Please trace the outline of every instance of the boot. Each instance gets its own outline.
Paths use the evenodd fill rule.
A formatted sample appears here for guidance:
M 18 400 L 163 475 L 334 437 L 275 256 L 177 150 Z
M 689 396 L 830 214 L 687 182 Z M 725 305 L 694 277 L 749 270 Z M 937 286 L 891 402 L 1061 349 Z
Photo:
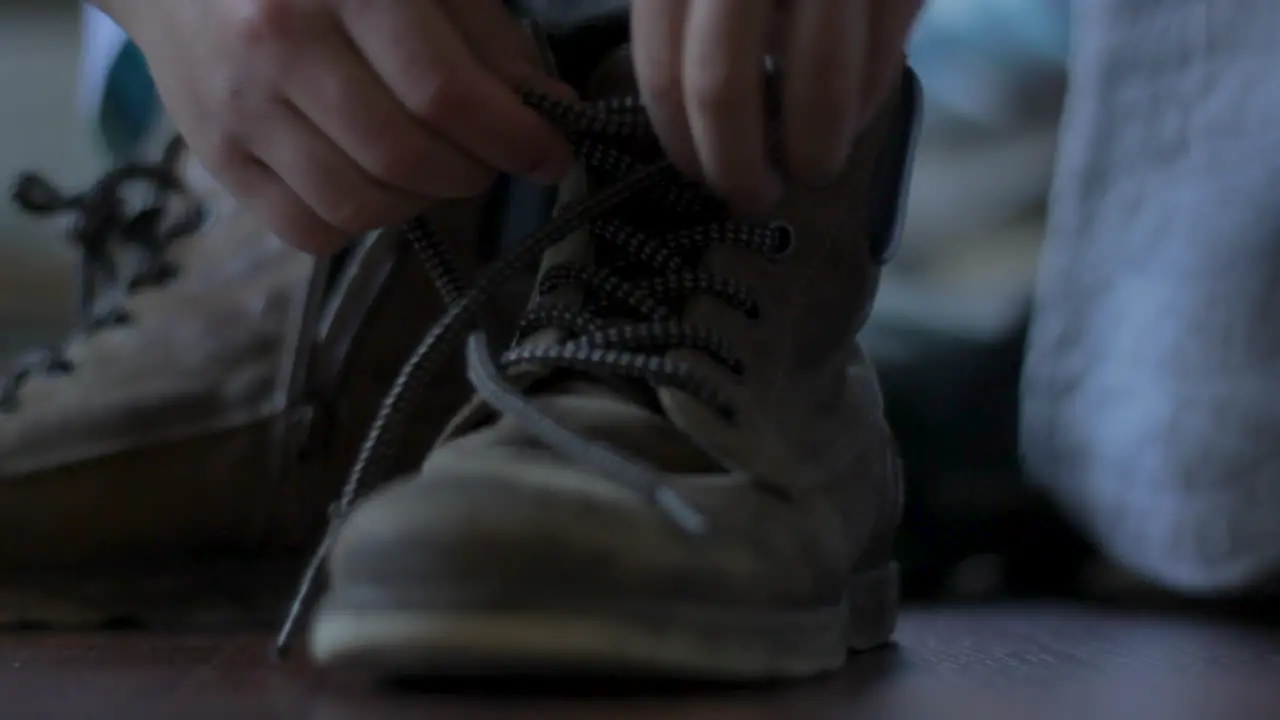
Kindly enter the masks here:
M 82 323 L 65 347 L 24 358 L 13 372 L 0 378 L 0 624 L 92 626 L 110 622 L 150 625 L 220 625 L 275 617 L 300 553 L 311 547 L 325 528 L 328 506 L 381 399 L 411 348 L 402 337 L 422 332 L 442 309 L 416 259 L 384 238 L 368 240 L 332 262 L 316 260 L 281 244 L 213 182 L 175 140 L 159 164 L 117 168 L 85 193 L 68 196 L 34 175 L 20 180 L 16 197 L 29 211 L 74 214 L 73 237 L 84 257 Z M 458 365 L 452 402 L 442 390 L 416 421 L 440 427 L 467 397 Z M 434 213 L 445 232 L 471 233 L 479 213 L 476 202 L 447 204 Z M 414 464 L 429 445 L 426 439 L 407 449 Z M 139 188 L 153 194 L 135 208 Z
M 891 552 L 901 506 L 901 476 L 874 372 L 854 339 L 874 299 L 879 267 L 894 241 L 919 98 L 911 72 L 861 140 L 842 180 L 824 189 L 792 192 L 769 224 L 733 220 L 703 189 L 683 179 L 663 159 L 638 102 L 627 55 L 622 51 L 602 66 L 586 96 L 603 101 L 574 107 L 530 98 L 574 140 L 582 160 L 551 221 L 493 269 L 432 329 L 386 403 L 344 496 L 389 473 L 381 457 L 428 430 L 403 420 L 421 397 L 418 387 L 465 338 L 473 398 L 448 426 L 418 471 L 382 487 L 353 507 L 327 541 L 329 589 L 312 621 L 310 653 L 322 665 L 365 667 L 393 673 L 577 670 L 738 679 L 807 675 L 842 665 L 848 648 L 869 649 L 889 640 L 897 612 L 897 580 Z M 523 263 L 541 258 L 538 284 L 513 343 L 495 361 L 484 333 L 467 335 L 492 289 Z

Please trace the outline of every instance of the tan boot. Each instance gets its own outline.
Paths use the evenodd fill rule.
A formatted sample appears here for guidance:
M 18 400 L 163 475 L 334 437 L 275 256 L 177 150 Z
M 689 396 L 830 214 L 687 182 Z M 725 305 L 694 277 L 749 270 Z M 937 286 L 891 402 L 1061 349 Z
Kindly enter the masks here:
M 478 333 L 468 341 L 468 372 L 478 394 L 447 430 L 418 472 L 380 489 L 355 507 L 331 540 L 330 588 L 313 621 L 309 648 L 320 664 L 367 667 L 396 673 L 578 670 L 724 678 L 800 676 L 840 666 L 848 648 L 867 649 L 888 641 L 897 615 L 897 581 L 891 553 L 902 493 L 898 460 L 884 419 L 875 375 L 854 339 L 874 299 L 878 270 L 896 225 L 918 103 L 914 76 L 907 72 L 903 85 L 863 137 L 842 180 L 824 189 L 792 192 L 771 224 L 731 221 L 703 190 L 682 180 L 663 162 L 637 102 L 617 101 L 570 108 L 534 101 L 571 134 L 585 162 L 564 189 L 557 216 L 451 309 L 403 375 L 410 390 L 393 394 L 354 481 L 384 480 L 379 456 L 420 430 L 398 419 L 416 404 L 416 388 L 471 329 L 473 313 L 498 279 L 526 260 L 543 257 L 539 285 L 516 343 L 495 363 Z M 603 69 L 594 96 L 631 95 L 635 87 L 624 52 Z
M 419 335 L 442 310 L 410 249 L 381 239 L 364 242 L 338 269 L 285 247 L 221 190 L 174 142 L 161 164 L 115 170 L 86 195 L 66 197 L 39 179 L 26 177 L 19 194 L 31 210 L 73 212 L 88 269 L 101 275 L 97 288 L 87 287 L 83 327 L 64 349 L 34 357 L 0 380 L 0 624 L 89 625 L 117 619 L 156 624 L 216 623 L 260 616 L 274 618 L 293 581 L 298 552 L 309 549 L 326 523 L 327 508 L 384 393 Z M 441 393 L 418 421 L 440 427 L 467 397 L 457 372 L 452 401 Z M 455 203 L 437 212 L 446 231 L 469 232 L 477 208 Z M 156 192 L 153 212 L 126 210 L 126 185 Z M 426 438 L 409 448 L 411 468 L 430 441 Z

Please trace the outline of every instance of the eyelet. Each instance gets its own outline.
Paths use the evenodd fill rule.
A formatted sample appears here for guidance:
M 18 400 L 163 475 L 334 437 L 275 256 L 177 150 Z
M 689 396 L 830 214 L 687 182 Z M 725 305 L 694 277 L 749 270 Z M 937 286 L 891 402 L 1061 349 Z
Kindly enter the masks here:
M 768 226 L 771 239 L 770 247 L 765 251 L 765 255 L 769 260 L 777 262 L 783 260 L 793 252 L 796 245 L 796 234 L 794 228 L 788 223 L 780 221 L 775 221 Z

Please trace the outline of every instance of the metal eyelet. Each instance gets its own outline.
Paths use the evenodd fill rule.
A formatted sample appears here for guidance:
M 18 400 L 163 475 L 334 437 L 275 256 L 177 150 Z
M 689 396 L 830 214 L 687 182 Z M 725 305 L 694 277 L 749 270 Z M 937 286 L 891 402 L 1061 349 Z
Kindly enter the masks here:
M 775 221 L 768 226 L 771 240 L 769 248 L 765 251 L 765 255 L 769 260 L 777 262 L 785 259 L 792 254 L 796 245 L 796 233 L 793 227 L 788 223 L 780 221 Z

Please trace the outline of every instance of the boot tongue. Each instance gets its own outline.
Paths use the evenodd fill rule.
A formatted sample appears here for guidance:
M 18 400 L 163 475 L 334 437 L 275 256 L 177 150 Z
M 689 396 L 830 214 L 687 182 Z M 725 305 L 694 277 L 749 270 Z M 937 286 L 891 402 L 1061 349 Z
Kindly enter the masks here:
M 659 413 L 662 409 L 653 388 L 643 381 L 604 375 L 588 374 L 566 369 L 556 369 L 537 373 L 525 390 L 532 395 L 580 395 L 611 396 Z M 606 57 L 591 75 L 581 99 L 589 102 L 637 95 L 638 88 L 631 62 L 630 46 L 622 46 Z M 596 264 L 596 248 L 589 230 L 584 228 L 544 254 L 539 271 L 539 277 L 555 266 L 570 263 L 592 266 Z M 593 182 L 580 167 L 561 186 L 561 205 L 576 200 L 594 190 Z M 530 343 L 555 342 L 563 339 L 565 333 L 556 329 L 548 329 L 526 339 Z M 580 291 L 567 288 L 563 291 L 567 304 L 580 305 L 582 300 Z
M 556 369 L 538 375 L 526 389 L 530 395 L 582 395 L 611 396 L 623 401 L 639 405 L 658 413 L 663 412 L 656 393 L 648 383 L 610 375 L 594 375 L 566 369 Z M 629 46 L 622 46 L 606 56 L 591 75 L 581 98 L 588 102 L 635 96 L 638 92 Z M 597 249 L 587 229 L 583 229 L 548 252 L 543 258 L 539 276 L 558 264 L 573 262 L 589 266 L 595 266 Z M 595 189 L 592 180 L 579 170 L 561 185 L 561 204 L 575 200 Z M 564 338 L 564 331 L 548 330 L 533 335 L 528 341 L 533 343 Z M 579 304 L 582 299 L 580 293 L 575 299 Z

